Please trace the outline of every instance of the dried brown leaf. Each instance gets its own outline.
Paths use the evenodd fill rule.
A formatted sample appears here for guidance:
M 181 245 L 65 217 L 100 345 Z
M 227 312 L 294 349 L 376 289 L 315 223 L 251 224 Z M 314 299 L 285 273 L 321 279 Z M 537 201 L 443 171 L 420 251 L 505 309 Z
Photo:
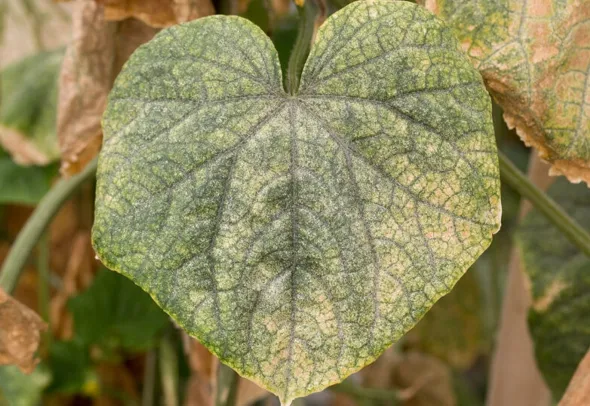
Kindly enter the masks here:
M 514 128 L 527 145 L 538 148 L 541 158 L 553 164 L 550 174 L 555 175 L 564 174 L 571 182 L 590 181 L 590 48 L 587 43 L 590 36 L 590 2 L 586 0 L 540 0 L 536 1 L 504 0 L 497 1 L 485 0 L 425 0 L 426 7 L 441 17 L 452 26 L 463 47 L 481 73 L 491 93 L 504 110 L 504 117 L 509 127 Z
M 80 172 L 86 164 L 98 154 L 102 143 L 102 132 L 100 123 L 106 104 L 107 97 L 115 77 L 131 54 L 138 46 L 150 40 L 157 33 L 156 29 L 134 19 L 127 19 L 117 23 L 109 22 L 104 18 L 105 8 L 91 0 L 76 2 L 73 13 L 74 29 L 74 40 L 68 48 L 62 69 L 60 81 L 60 94 L 58 114 L 58 129 L 62 159 L 62 174 L 71 175 Z
M 565 394 L 559 403 L 559 406 L 583 406 L 590 405 L 590 349 L 580 363 L 567 389 Z
M 192 20 L 201 17 L 213 14 L 214 10 L 213 6 L 210 0 L 96 0 L 97 3 L 104 5 L 106 19 L 110 21 L 117 21 L 132 17 L 136 18 L 153 27 L 164 27 Z
M 16 300 L 0 289 L 0 365 L 14 364 L 18 366 L 23 372 L 28 373 L 32 372 L 38 362 L 35 357 L 35 353 L 39 345 L 41 337 L 41 332 L 47 329 L 47 326 L 36 313 Z
M 107 96 L 113 81 L 113 68 L 115 60 L 115 24 L 105 21 L 103 8 L 91 0 L 75 2 L 72 17 L 73 21 L 73 40 L 66 52 L 60 78 L 60 88 L 57 127 L 62 158 L 62 173 L 69 175 L 78 173 L 99 151 L 102 135 L 100 121 L 106 105 Z

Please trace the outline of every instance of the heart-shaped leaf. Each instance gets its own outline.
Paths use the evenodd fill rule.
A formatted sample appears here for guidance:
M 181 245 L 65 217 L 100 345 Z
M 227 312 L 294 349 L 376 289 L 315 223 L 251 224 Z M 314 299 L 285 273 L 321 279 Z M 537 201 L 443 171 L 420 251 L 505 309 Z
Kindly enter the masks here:
M 284 403 L 337 382 L 371 362 L 414 325 L 439 297 L 447 293 L 473 261 L 485 250 L 499 225 L 500 208 L 498 171 L 489 99 L 480 77 L 443 23 L 423 8 L 409 2 L 359 1 L 332 15 L 320 29 L 303 72 L 298 95 L 289 95 L 282 89 L 280 63 L 271 41 L 255 25 L 239 17 L 215 16 L 167 29 L 136 51 L 116 81 L 103 122 L 105 138 L 98 169 L 97 202 L 92 243 L 106 266 L 125 274 L 150 293 L 173 318 L 228 365 L 279 395 Z

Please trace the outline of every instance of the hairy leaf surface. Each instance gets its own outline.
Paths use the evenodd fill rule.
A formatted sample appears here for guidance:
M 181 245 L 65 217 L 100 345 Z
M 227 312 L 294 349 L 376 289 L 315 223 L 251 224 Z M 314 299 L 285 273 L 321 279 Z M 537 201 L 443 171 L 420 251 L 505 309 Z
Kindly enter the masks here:
M 561 398 L 578 365 L 590 346 L 590 326 L 585 321 L 590 310 L 590 259 L 577 249 L 547 218 L 534 209 L 525 219 L 517 234 L 517 240 L 521 250 L 525 270 L 529 278 L 533 304 L 529 314 L 529 326 L 534 341 L 537 362 L 556 400 Z M 549 190 L 549 194 L 583 227 L 590 230 L 590 192 L 585 185 L 572 185 L 564 180 L 558 180 Z
M 133 55 L 114 85 L 103 122 L 105 138 L 99 164 L 93 244 L 105 265 L 124 274 L 148 291 L 171 316 L 224 362 L 279 395 L 283 402 L 325 388 L 375 360 L 383 350 L 409 330 L 439 297 L 447 293 L 464 272 L 488 246 L 500 217 L 499 181 L 489 99 L 481 79 L 444 24 L 422 8 L 410 3 L 379 0 L 352 4 L 328 18 L 320 29 L 303 72 L 298 95 L 284 93 L 278 56 L 270 39 L 252 23 L 237 17 L 215 16 L 167 29 Z
M 590 68 L 590 2 L 583 0 L 556 0 L 534 1 L 512 0 L 422 0 L 426 7 L 449 23 L 476 67 L 481 73 L 492 94 L 504 110 L 504 117 L 510 127 L 516 127 L 518 134 L 527 144 L 538 148 L 542 158 L 552 163 L 552 174 L 564 174 L 573 182 L 585 181 L 590 184 Z

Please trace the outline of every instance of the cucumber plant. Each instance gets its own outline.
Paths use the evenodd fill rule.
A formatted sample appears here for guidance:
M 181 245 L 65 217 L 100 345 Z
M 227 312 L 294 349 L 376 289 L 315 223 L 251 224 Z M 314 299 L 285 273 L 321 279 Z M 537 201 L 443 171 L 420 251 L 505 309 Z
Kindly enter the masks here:
M 289 80 L 284 90 L 278 56 L 270 39 L 255 25 L 240 17 L 212 16 L 164 30 L 133 54 L 114 84 L 103 121 L 104 142 L 99 161 L 93 244 L 104 265 L 131 278 L 183 327 L 232 368 L 278 395 L 284 404 L 338 382 L 369 363 L 410 329 L 441 296 L 447 293 L 489 244 L 500 223 L 500 184 L 489 97 L 480 76 L 443 22 L 417 4 L 379 0 L 356 2 L 331 15 L 320 28 L 296 86 Z

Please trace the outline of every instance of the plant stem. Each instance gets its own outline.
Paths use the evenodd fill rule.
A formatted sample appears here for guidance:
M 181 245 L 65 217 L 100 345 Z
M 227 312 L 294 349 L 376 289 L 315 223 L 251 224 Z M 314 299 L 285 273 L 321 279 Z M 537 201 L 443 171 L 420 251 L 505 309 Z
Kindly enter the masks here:
M 398 393 L 393 390 L 360 387 L 345 380 L 339 384 L 333 386 L 329 388 L 332 391 L 349 395 L 359 399 L 368 399 L 386 401 L 390 404 L 396 404 L 398 399 Z
M 179 379 L 178 374 L 178 357 L 170 336 L 166 333 L 162 338 L 159 345 L 160 371 L 160 376 L 164 399 L 164 405 L 169 406 L 178 406 L 179 403 L 178 388 Z
M 236 402 L 237 392 L 238 392 L 239 376 L 233 369 L 220 362 L 217 375 L 218 380 L 217 385 L 217 390 L 215 404 L 217 406 L 234 406 Z
M 319 9 L 314 0 L 304 0 L 303 6 L 297 6 L 299 15 L 299 20 L 297 37 L 292 51 L 289 60 L 286 79 L 287 79 L 286 87 L 289 94 L 293 95 L 297 93 L 299 87 L 300 77 L 310 49 L 314 31 L 316 19 L 319 13 Z
M 7 293 L 11 293 L 15 287 L 19 276 L 31 252 L 55 215 L 64 203 L 81 184 L 95 175 L 97 166 L 97 158 L 93 159 L 82 172 L 67 179 L 63 179 L 56 183 L 46 195 L 42 199 L 17 237 L 6 259 L 0 272 L 0 287 L 4 289 Z
M 156 378 L 156 364 L 157 358 L 155 350 L 151 350 L 146 353 L 145 358 L 145 364 L 143 378 L 143 384 L 141 406 L 154 406 L 154 397 Z
M 590 235 L 574 220 L 551 198 L 532 183 L 503 153 L 499 151 L 500 172 L 502 177 L 505 182 L 533 204 L 533 206 L 549 219 L 568 239 L 572 243 L 578 247 L 583 253 L 590 257 Z
M 49 280 L 50 276 L 49 265 L 50 267 L 49 260 L 50 251 L 49 242 L 49 236 L 47 232 L 40 237 L 38 245 L 37 265 L 38 275 L 38 301 L 39 313 L 42 319 L 47 323 L 49 323 Z

